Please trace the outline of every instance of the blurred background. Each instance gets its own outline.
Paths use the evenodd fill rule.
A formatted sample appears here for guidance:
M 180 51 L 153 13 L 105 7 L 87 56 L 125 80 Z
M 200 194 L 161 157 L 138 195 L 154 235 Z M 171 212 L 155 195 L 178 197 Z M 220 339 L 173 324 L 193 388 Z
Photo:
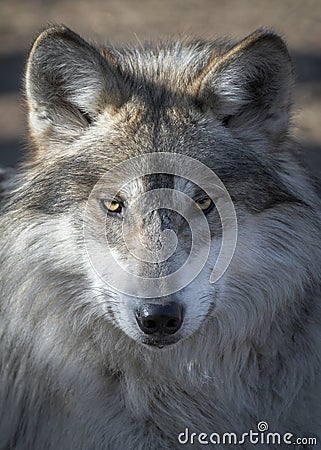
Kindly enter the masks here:
M 156 40 L 165 36 L 191 35 L 210 39 L 220 36 L 228 35 L 235 39 L 242 38 L 260 26 L 272 27 L 285 37 L 294 61 L 297 73 L 293 132 L 301 144 L 303 162 L 317 177 L 321 178 L 321 0 L 147 0 L 0 0 L 0 165 L 13 165 L 22 157 L 26 143 L 26 125 L 22 91 L 22 82 L 25 59 L 33 39 L 47 23 L 63 23 L 89 40 L 102 43 L 109 41 L 117 45 L 124 43 L 138 43 L 146 39 Z

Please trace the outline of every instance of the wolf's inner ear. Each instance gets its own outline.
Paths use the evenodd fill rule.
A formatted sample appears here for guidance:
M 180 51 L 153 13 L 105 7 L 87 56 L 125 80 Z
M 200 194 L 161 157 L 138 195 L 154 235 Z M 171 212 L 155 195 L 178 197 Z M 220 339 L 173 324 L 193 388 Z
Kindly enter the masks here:
M 44 31 L 36 40 L 30 53 L 27 64 L 26 73 L 26 93 L 29 110 L 29 123 L 32 135 L 38 143 L 45 140 L 73 137 L 82 129 L 87 126 L 105 109 L 109 106 L 116 108 L 120 106 L 123 101 L 120 86 L 121 82 L 112 64 L 95 49 L 76 34 L 64 26 L 53 26 Z
M 194 84 L 197 94 L 197 101 L 209 108 L 215 113 L 225 126 L 238 128 L 248 131 L 248 127 L 254 127 L 264 132 L 270 139 L 279 140 L 287 131 L 293 79 L 293 68 L 289 54 L 285 44 L 279 36 L 266 30 L 257 30 L 224 54 L 219 56 L 214 54 Z

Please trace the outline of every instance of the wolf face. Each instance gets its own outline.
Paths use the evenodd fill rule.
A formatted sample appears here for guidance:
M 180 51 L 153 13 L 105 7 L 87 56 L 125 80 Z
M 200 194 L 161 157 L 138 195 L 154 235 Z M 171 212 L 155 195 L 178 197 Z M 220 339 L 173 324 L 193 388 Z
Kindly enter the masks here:
M 113 175 L 104 176 L 93 190 L 87 204 L 84 232 L 87 251 L 93 266 L 103 282 L 118 292 L 113 314 L 119 326 L 125 329 L 127 334 L 145 343 L 163 345 L 176 342 L 180 339 L 193 333 L 208 313 L 212 302 L 200 296 L 200 285 L 197 296 L 199 301 L 191 302 L 197 284 L 204 282 L 204 289 L 209 283 L 210 269 L 204 267 L 211 247 L 213 255 L 221 246 L 213 241 L 221 242 L 220 217 L 214 206 L 214 201 L 192 182 L 172 174 L 180 171 L 180 164 L 190 165 L 190 170 L 195 172 L 203 169 L 204 165 L 197 167 L 195 159 L 185 157 L 181 154 L 159 152 L 129 159 L 127 163 L 116 167 L 116 172 L 136 179 L 119 190 L 119 182 L 115 185 Z M 138 172 L 146 173 L 152 170 L 155 174 L 137 178 L 133 168 L 135 164 Z M 118 197 L 113 201 L 105 199 L 112 182 L 110 198 Z M 211 230 L 203 214 L 210 216 Z M 102 230 L 102 239 L 97 239 L 97 230 Z M 226 202 L 230 200 L 227 193 L 222 189 Z M 218 184 L 216 195 L 223 197 Z M 210 293 L 213 298 L 215 289 L 211 288 Z M 107 212 L 106 218 L 102 213 L 101 208 Z M 184 167 L 184 174 L 188 173 L 187 167 Z M 216 204 L 225 202 L 220 198 Z M 100 283 L 100 287 L 104 290 L 104 284 Z
M 34 145 L 30 182 L 41 186 L 36 199 L 26 206 L 47 214 L 67 217 L 70 225 L 68 246 L 82 240 L 80 222 L 85 224 L 85 242 L 78 257 L 83 258 L 93 291 L 98 290 L 101 313 L 134 339 L 147 344 L 164 346 L 190 336 L 219 308 L 227 308 L 231 301 L 225 299 L 229 278 L 235 281 L 240 271 L 240 260 L 248 262 L 250 242 L 240 244 L 232 264 L 224 277 L 212 285 L 209 280 L 222 244 L 222 217 L 215 205 L 219 197 L 213 198 L 196 183 L 179 175 L 179 167 L 184 164 L 184 157 L 194 158 L 213 171 L 222 181 L 237 212 L 241 236 L 256 231 L 252 220 L 275 214 L 284 207 L 291 214 L 301 204 L 300 193 L 288 186 L 281 172 L 282 158 L 278 150 L 286 138 L 292 79 L 292 65 L 284 43 L 278 36 L 268 31 L 258 30 L 235 46 L 197 42 L 168 44 L 162 47 L 137 50 L 96 49 L 65 27 L 54 27 L 45 31 L 35 42 L 27 65 L 26 82 L 31 138 Z M 194 262 L 180 274 L 178 270 L 188 258 L 193 242 L 195 247 L 194 266 L 200 253 L 208 255 L 198 273 L 190 275 Z M 167 154 L 170 171 L 151 169 L 154 154 Z M 248 289 L 248 278 L 258 277 L 263 266 L 253 264 L 240 282 L 238 289 Z M 139 176 L 130 177 L 128 164 L 125 173 L 115 171 L 118 165 L 129 160 L 139 168 Z M 202 223 L 205 213 L 208 224 L 209 248 L 204 227 L 191 233 L 191 221 Z M 143 287 L 147 277 L 154 286 L 150 293 Z M 264 260 L 264 249 L 257 247 L 255 252 Z M 152 158 L 142 162 L 141 157 L 149 154 Z M 231 231 L 232 223 L 226 223 L 225 230 Z M 161 189 L 166 191 L 161 200 L 158 194 Z M 124 272 L 135 272 L 135 280 Z M 168 275 L 178 271 L 174 278 Z

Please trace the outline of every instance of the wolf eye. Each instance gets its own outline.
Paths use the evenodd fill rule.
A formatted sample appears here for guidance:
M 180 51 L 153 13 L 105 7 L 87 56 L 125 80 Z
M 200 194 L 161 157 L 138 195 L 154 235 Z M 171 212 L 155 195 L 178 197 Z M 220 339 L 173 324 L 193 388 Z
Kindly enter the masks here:
M 119 214 L 122 212 L 123 206 L 121 202 L 112 200 L 102 199 L 101 202 L 102 206 L 104 210 L 110 213 Z
M 204 199 L 196 200 L 195 202 L 200 209 L 205 213 L 207 213 L 212 209 L 214 205 L 213 201 L 209 198 L 202 198 Z

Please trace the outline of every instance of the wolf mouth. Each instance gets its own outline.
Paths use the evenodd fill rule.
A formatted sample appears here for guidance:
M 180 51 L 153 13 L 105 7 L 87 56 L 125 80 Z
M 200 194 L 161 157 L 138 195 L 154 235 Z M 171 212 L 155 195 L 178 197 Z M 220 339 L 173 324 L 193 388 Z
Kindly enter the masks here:
M 180 339 L 172 339 L 174 338 L 166 339 L 155 339 L 157 338 L 148 339 L 144 338 L 141 342 L 149 347 L 156 347 L 160 349 L 164 348 L 165 347 L 171 346 L 179 342 Z

